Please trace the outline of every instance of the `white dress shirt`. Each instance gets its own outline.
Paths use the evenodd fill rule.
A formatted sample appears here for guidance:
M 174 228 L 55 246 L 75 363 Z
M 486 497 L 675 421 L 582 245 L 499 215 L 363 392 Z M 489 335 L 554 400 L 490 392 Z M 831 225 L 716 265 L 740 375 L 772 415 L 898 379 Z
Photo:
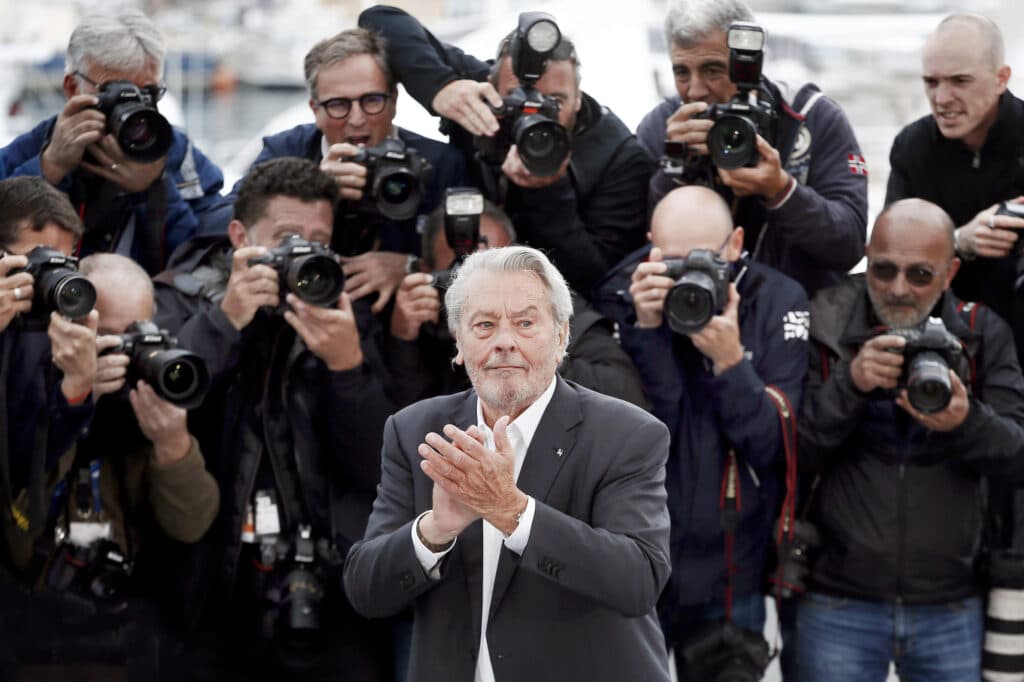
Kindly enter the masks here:
M 495 682 L 486 635 L 491 599 L 502 545 L 519 555 L 524 551 L 530 536 L 535 508 L 535 500 L 528 496 L 528 504 L 512 534 L 507 536 L 487 521 L 482 522 L 483 551 L 482 558 L 482 606 L 480 640 L 474 682 Z M 557 379 L 553 378 L 551 384 L 527 409 L 508 425 L 507 431 L 515 454 L 514 478 L 518 480 L 525 456 L 541 419 L 553 395 Z M 454 547 L 454 543 L 442 552 L 432 552 L 420 541 L 417 531 L 421 515 L 413 525 L 411 534 L 417 558 L 430 577 L 439 580 L 439 561 Z M 493 432 L 486 424 L 479 399 L 477 405 L 477 426 L 486 437 L 485 448 L 495 449 Z

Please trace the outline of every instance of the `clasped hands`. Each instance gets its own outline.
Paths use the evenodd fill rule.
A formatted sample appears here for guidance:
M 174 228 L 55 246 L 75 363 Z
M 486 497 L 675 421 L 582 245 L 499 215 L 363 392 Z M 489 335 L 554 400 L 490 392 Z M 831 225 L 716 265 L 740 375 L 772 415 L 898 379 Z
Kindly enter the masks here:
M 422 458 L 421 469 L 434 483 L 432 512 L 421 519 L 419 531 L 431 545 L 447 545 L 475 520 L 483 518 L 508 536 L 516 529 L 518 515 L 527 507 L 528 497 L 515 486 L 515 453 L 507 431 L 509 416 L 502 416 L 493 427 L 495 450 L 487 449 L 483 432 L 474 424 L 464 431 L 448 423 L 443 429 L 444 436 L 431 431 L 417 449 Z

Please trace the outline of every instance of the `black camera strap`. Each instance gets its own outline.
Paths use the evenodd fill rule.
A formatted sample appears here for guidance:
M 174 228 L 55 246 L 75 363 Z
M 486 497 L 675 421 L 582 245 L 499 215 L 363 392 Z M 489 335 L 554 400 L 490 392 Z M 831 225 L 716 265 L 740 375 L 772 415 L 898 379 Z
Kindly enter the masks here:
M 146 191 L 146 205 L 147 209 L 145 225 L 136 225 L 136 245 L 135 252 L 137 261 L 151 277 L 157 274 L 163 269 L 164 234 L 168 205 L 167 189 L 164 174 L 161 174 Z
M 730 449 L 726 469 L 722 477 L 719 502 L 721 522 L 725 536 L 726 585 L 725 592 L 725 620 L 731 620 L 732 616 L 733 587 L 733 578 L 736 572 L 734 557 L 735 534 L 741 515 L 742 503 L 737 461 L 735 451 Z

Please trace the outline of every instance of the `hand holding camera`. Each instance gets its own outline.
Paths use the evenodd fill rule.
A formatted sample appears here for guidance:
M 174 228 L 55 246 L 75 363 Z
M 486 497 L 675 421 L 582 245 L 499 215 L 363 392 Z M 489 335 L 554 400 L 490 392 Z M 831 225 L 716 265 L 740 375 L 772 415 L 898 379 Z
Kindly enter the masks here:
M 1019 253 L 1024 241 L 1020 241 L 1018 230 L 1024 229 L 1024 203 L 1019 203 L 1024 197 L 1019 197 L 1011 202 L 1005 201 L 990 207 L 978 213 L 970 222 L 956 229 L 958 251 L 964 254 L 974 255 L 989 258 L 1000 258 L 1015 253 Z
M 675 280 L 666 275 L 667 267 L 663 260 L 661 249 L 655 246 L 650 252 L 648 262 L 640 263 L 633 273 L 630 288 L 630 294 L 633 300 L 637 318 L 636 326 L 642 328 L 659 328 L 664 320 L 664 307 L 666 296 L 675 284 Z
M 98 335 L 96 342 L 98 356 L 96 376 L 93 388 L 93 397 L 98 400 L 101 396 L 116 393 L 121 390 L 124 386 L 130 360 L 129 355 L 114 349 L 120 349 L 122 342 L 121 335 Z
M 713 363 L 712 371 L 716 376 L 741 362 L 744 356 L 744 348 L 740 339 L 738 316 L 738 306 L 740 297 L 734 283 L 728 284 L 728 297 L 724 310 L 719 314 L 713 315 L 700 330 L 689 335 L 694 346 Z
M 440 293 L 434 285 L 434 279 L 432 275 L 424 273 L 414 273 L 406 276 L 398 289 L 390 327 L 392 336 L 407 341 L 413 341 L 418 338 L 422 325 L 427 322 L 438 323 L 441 306 Z
M 901 336 L 884 334 L 872 338 L 863 344 L 851 362 L 850 369 L 851 378 L 857 389 L 866 394 L 876 389 L 895 389 L 898 385 L 900 376 L 902 375 L 904 359 L 902 352 L 907 340 Z
M 778 151 L 761 136 L 756 135 L 756 147 L 757 161 L 753 167 L 742 167 L 731 170 L 719 168 L 718 175 L 723 184 L 731 188 L 736 196 L 761 196 L 771 201 L 783 193 L 789 182 L 789 176 L 781 165 L 781 159 Z
M 666 132 L 666 140 L 685 144 L 687 150 L 703 156 L 708 155 L 707 136 L 714 122 L 705 116 L 709 104 L 701 101 L 683 103 L 672 115 L 667 121 Z
M 567 175 L 570 158 L 567 154 L 561 164 L 553 173 L 541 175 L 532 173 L 527 167 L 519 153 L 516 145 L 512 145 L 509 149 L 501 168 L 502 172 L 513 184 L 526 189 L 537 189 L 549 186 L 559 181 Z
M 97 365 L 96 334 L 99 314 L 93 309 L 80 323 L 69 321 L 56 312 L 51 312 L 48 334 L 50 340 L 53 363 L 63 374 L 61 390 L 67 400 L 80 400 L 91 392 L 95 378 Z
M 128 192 L 141 192 L 149 188 L 164 172 L 166 156 L 153 161 L 142 161 L 134 160 L 123 152 L 113 135 L 105 135 L 97 142 L 88 147 L 88 156 L 79 164 L 91 172 L 116 184 Z M 85 160 L 91 157 L 94 161 Z
M 14 255 L 0 256 L 0 332 L 6 329 L 16 315 L 30 312 L 33 305 L 34 295 L 33 285 L 34 281 L 32 274 L 23 271 L 28 263 L 26 256 Z
M 909 388 L 901 389 L 900 393 L 896 400 L 897 404 L 911 415 L 914 419 L 927 428 L 934 431 L 945 432 L 950 431 L 960 426 L 966 419 L 970 410 L 970 404 L 966 389 L 959 377 L 953 370 L 949 368 L 946 383 L 950 388 L 949 399 L 941 410 L 930 412 L 915 408 Z
M 232 268 L 224 297 L 221 302 L 221 308 L 234 328 L 239 331 L 245 328 L 252 320 L 261 306 L 278 306 L 280 302 L 280 285 L 277 271 L 268 265 L 259 263 L 249 265 L 251 259 L 263 257 L 268 253 L 267 248 L 256 246 L 245 246 L 234 251 L 232 262 Z
M 321 162 L 320 169 L 336 179 L 340 188 L 342 198 L 354 201 L 360 201 L 363 197 L 367 179 L 367 168 L 363 165 L 350 160 L 360 152 L 360 148 L 350 143 L 338 143 L 330 146 L 327 154 Z
M 42 173 L 49 182 L 56 184 L 60 182 L 82 162 L 83 156 L 87 148 L 101 139 L 106 132 L 106 119 L 103 113 L 96 109 L 98 98 L 90 94 L 79 94 L 70 98 L 57 118 L 49 143 L 41 154 L 40 163 Z
M 292 309 L 284 311 L 284 318 L 302 338 L 309 350 L 322 360 L 331 371 L 345 371 L 359 367 L 363 363 L 363 358 L 358 329 L 350 298 L 345 292 L 341 294 L 336 308 L 321 307 L 304 302 L 295 293 L 289 293 L 285 299 Z
M 432 102 L 432 108 L 441 116 L 452 120 L 474 136 L 493 136 L 499 131 L 499 124 L 492 110 L 502 107 L 502 98 L 489 82 L 480 82 L 464 79 L 447 83 L 435 96 Z
M 169 464 L 183 459 L 191 448 L 191 439 L 187 427 L 187 414 L 186 410 L 160 398 L 151 386 L 141 379 L 129 394 L 129 399 L 141 431 L 154 445 L 154 456 L 158 464 Z

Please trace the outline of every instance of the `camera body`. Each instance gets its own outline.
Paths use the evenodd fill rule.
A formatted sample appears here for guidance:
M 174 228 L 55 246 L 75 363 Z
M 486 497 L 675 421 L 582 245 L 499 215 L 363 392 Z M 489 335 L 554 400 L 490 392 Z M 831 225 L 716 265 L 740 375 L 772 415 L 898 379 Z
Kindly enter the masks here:
M 793 519 L 791 533 L 779 526 L 784 522 L 780 519 L 776 522 L 774 536 L 778 540 L 777 545 L 778 566 L 773 581 L 775 585 L 775 593 L 782 598 L 789 598 L 806 592 L 806 579 L 811 571 L 810 560 L 812 552 L 822 544 L 820 534 L 815 526 L 806 520 Z
M 899 388 L 906 388 L 910 405 L 924 414 L 932 414 L 944 410 L 952 398 L 952 385 L 949 375 L 949 369 L 956 366 L 962 352 L 962 347 L 958 338 L 948 331 L 940 318 L 931 317 L 919 328 L 904 328 L 890 329 L 885 333 L 902 337 L 907 340 L 902 352 L 904 359 L 902 372 L 899 382 Z
M 431 177 L 432 171 L 430 163 L 415 150 L 396 138 L 386 138 L 378 146 L 362 149 L 349 160 L 365 166 L 367 170 L 366 187 L 361 205 L 368 212 L 375 212 L 388 219 L 398 221 L 406 220 L 416 216 L 424 194 L 424 187 Z
M 26 256 L 28 262 L 25 268 L 11 272 L 26 272 L 32 275 L 34 295 L 32 309 L 21 316 L 26 328 L 32 330 L 44 329 L 48 326 L 50 312 L 55 311 L 70 319 L 76 319 L 88 315 L 95 305 L 96 291 L 91 282 L 77 271 L 78 258 L 67 256 L 56 250 L 45 246 L 36 246 Z
M 669 259 L 664 261 L 667 266 L 665 276 L 678 280 L 666 296 L 664 308 L 666 318 L 672 331 L 679 334 L 691 334 L 699 332 L 713 316 L 720 313 L 727 303 L 731 278 L 731 264 L 709 249 L 692 249 L 685 259 Z
M 278 246 L 262 256 L 248 260 L 248 266 L 260 264 L 268 265 L 278 272 L 281 287 L 282 311 L 284 297 L 289 290 L 306 303 L 321 307 L 335 307 L 344 288 L 344 274 L 337 255 L 329 248 L 319 243 L 307 241 L 298 235 L 293 234 L 285 237 Z
M 118 613 L 126 610 L 133 566 L 114 541 L 107 539 L 101 539 L 84 546 L 66 542 L 61 543 L 56 550 L 46 572 L 45 583 L 48 588 L 86 605 L 90 604 L 106 613 Z
M 130 159 L 138 162 L 147 163 L 155 161 L 166 155 L 173 142 L 173 131 L 169 122 L 158 112 L 155 98 L 148 92 L 129 81 L 112 81 L 101 84 L 97 95 L 99 101 L 96 108 L 106 116 L 108 132 L 115 136 L 124 154 Z
M 200 356 L 178 347 L 177 339 L 151 321 L 136 321 L 130 325 L 120 337 L 122 342 L 117 346 L 104 350 L 102 354 L 122 353 L 130 357 L 125 384 L 126 388 L 133 386 L 141 379 L 147 382 L 162 399 L 186 409 L 199 407 L 211 382 L 205 362 Z
M 560 108 L 559 101 L 542 93 L 534 86 L 543 76 L 549 59 L 561 42 L 561 32 L 552 16 L 542 12 L 524 12 L 519 15 L 517 28 L 508 39 L 508 52 L 512 70 L 521 85 L 505 95 L 501 107 L 491 108 L 499 123 L 499 130 L 493 137 L 477 136 L 474 141 L 480 159 L 491 166 L 500 167 L 512 144 L 516 145 L 519 156 L 528 171 L 535 176 L 550 176 L 556 174 L 570 153 L 569 133 L 558 120 Z
M 731 620 L 719 620 L 710 623 L 692 636 L 683 646 L 682 651 L 686 673 L 686 679 L 704 682 L 756 682 L 762 678 L 771 658 L 769 646 L 760 633 L 743 629 Z

